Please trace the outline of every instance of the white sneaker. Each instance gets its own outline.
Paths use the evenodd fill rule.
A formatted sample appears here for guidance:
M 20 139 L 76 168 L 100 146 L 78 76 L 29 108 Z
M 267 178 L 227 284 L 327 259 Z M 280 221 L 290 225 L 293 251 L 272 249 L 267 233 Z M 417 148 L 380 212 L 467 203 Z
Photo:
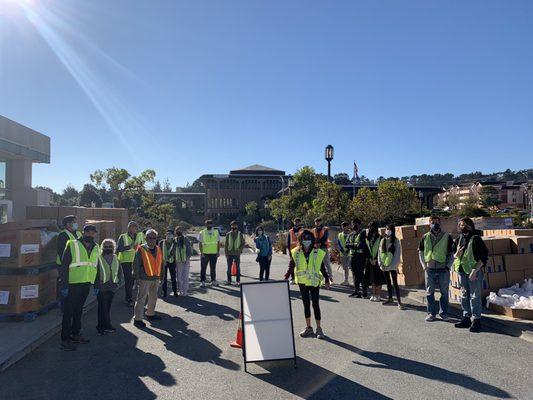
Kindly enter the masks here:
M 436 320 L 436 317 L 431 314 L 428 314 L 425 319 L 426 322 L 432 322 Z

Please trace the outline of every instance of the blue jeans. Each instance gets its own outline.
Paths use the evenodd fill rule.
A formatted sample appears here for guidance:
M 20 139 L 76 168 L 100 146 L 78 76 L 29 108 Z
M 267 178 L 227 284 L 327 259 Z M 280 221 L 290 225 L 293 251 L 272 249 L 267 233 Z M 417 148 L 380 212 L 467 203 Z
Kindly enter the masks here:
M 439 300 L 440 306 L 439 314 L 446 315 L 448 311 L 449 297 L 448 293 L 450 277 L 450 271 L 447 269 L 441 269 L 437 270 L 433 269 L 426 269 L 425 272 L 426 294 L 427 304 L 427 309 L 428 313 L 434 316 L 438 313 L 437 305 L 434 294 L 437 287 L 438 287 L 441 295 Z
M 476 320 L 481 318 L 482 303 L 481 292 L 483 276 L 481 271 L 477 271 L 477 279 L 474 281 L 470 280 L 469 275 L 461 272 L 459 274 L 461 290 L 462 292 L 461 303 L 463 311 L 463 317 L 474 317 Z

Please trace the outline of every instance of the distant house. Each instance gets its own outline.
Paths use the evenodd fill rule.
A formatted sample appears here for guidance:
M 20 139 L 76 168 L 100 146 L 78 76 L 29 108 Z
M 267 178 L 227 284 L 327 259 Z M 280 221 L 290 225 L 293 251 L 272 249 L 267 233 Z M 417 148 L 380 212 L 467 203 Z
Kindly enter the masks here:
M 475 203 L 479 203 L 482 189 L 484 187 L 490 186 L 495 188 L 499 199 L 501 208 L 509 207 L 526 209 L 527 201 L 527 191 L 523 182 L 517 182 L 511 181 L 509 182 L 475 182 L 471 184 L 459 186 L 460 185 L 454 185 L 444 188 L 443 192 L 437 195 L 440 202 L 447 203 L 452 196 L 457 196 L 458 200 L 457 207 L 462 209 L 469 199 L 474 199 Z

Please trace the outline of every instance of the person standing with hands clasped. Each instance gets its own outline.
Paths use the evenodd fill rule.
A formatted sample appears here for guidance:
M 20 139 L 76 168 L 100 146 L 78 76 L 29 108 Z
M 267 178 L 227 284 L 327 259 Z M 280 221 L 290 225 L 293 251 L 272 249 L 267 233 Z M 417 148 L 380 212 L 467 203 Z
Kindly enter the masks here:
M 369 256 L 369 252 L 366 240 L 366 231 L 362 229 L 362 223 L 360 219 L 355 218 L 352 223 L 352 231 L 347 238 L 346 247 L 350 249 L 351 259 L 351 266 L 354 282 L 354 292 L 348 297 L 366 298 L 368 294 L 368 283 L 365 278 L 367 265 L 367 260 Z M 360 287 L 362 290 L 362 296 L 360 291 Z
M 174 235 L 172 230 L 168 228 L 165 239 L 161 240 L 159 245 L 162 251 L 164 268 L 163 273 L 162 287 L 163 293 L 163 297 L 167 297 L 167 285 L 168 287 L 167 276 L 169 272 L 170 274 L 171 283 L 174 296 L 178 296 L 177 290 L 176 269 L 176 264 L 174 246 Z
M 254 241 L 258 252 L 258 255 L 256 260 L 259 264 L 260 269 L 259 278 L 260 281 L 269 280 L 270 268 L 272 257 L 272 244 L 270 238 L 264 234 L 264 230 L 262 226 L 258 226 L 256 229 Z
M 366 239 L 367 246 L 369 250 L 369 256 L 368 261 L 369 265 L 368 268 L 371 272 L 370 274 L 372 286 L 372 295 L 369 301 L 377 302 L 381 302 L 381 293 L 382 285 L 386 283 L 385 276 L 378 264 L 378 257 L 381 241 L 381 236 L 380 236 L 377 223 L 373 222 L 368 225 L 368 231 Z
M 400 243 L 395 234 L 395 226 L 389 223 L 386 227 L 385 235 L 381 240 L 380 245 L 380 249 L 378 253 L 378 263 L 382 271 L 384 272 L 388 291 L 388 300 L 381 304 L 386 305 L 393 304 L 393 300 L 392 285 L 394 288 L 398 303 L 398 307 L 401 311 L 405 309 L 401 301 L 400 291 L 397 279 L 397 269 L 400 262 L 401 248 Z
M 450 268 L 453 261 L 453 243 L 452 236 L 441 230 L 440 217 L 434 215 L 430 217 L 430 231 L 424 235 L 419 245 L 419 259 L 425 273 L 426 294 L 428 315 L 425 320 L 429 322 L 436 321 L 437 311 L 442 320 L 447 320 L 448 306 L 449 302 L 448 293 L 450 278 Z M 435 299 L 434 293 L 437 286 L 440 292 L 440 311 Z
M 484 242 L 476 229 L 472 219 L 465 217 L 460 220 L 458 226 L 460 236 L 453 245 L 453 249 L 455 252 L 454 269 L 459 275 L 461 290 L 462 291 L 461 304 L 463 311 L 463 317 L 461 321 L 454 326 L 457 328 L 470 328 L 470 332 L 480 332 L 481 328 L 481 313 L 482 303 L 481 294 L 483 275 L 482 268 L 485 267 L 488 257 L 488 250 Z M 471 319 L 472 315 L 474 319 L 472 323 Z
M 201 231 L 199 235 L 199 247 L 201 255 L 201 268 L 200 275 L 201 273 L 200 281 L 201 279 L 200 287 L 206 287 L 206 277 L 207 265 L 209 264 L 210 268 L 211 284 L 213 286 L 218 286 L 218 282 L 216 280 L 216 266 L 220 251 L 220 235 L 217 229 L 213 229 L 213 224 L 212 220 L 206 220 L 205 222 L 206 228 Z
M 138 287 L 137 296 L 134 308 L 134 325 L 139 328 L 145 327 L 144 319 L 145 303 L 147 307 L 146 314 L 146 319 L 151 322 L 161 320 L 161 316 L 155 315 L 155 310 L 159 284 L 162 279 L 163 257 L 161 249 L 157 244 L 158 232 L 150 228 L 145 235 L 147 244 L 143 244 L 137 248 L 133 262 L 134 277 L 138 283 Z
M 344 280 L 340 285 L 349 286 L 350 284 L 349 279 L 349 275 L 351 264 L 351 258 L 350 251 L 347 247 L 347 239 L 350 233 L 350 224 L 347 222 L 342 222 L 341 226 L 342 230 L 337 237 L 337 247 L 340 257 L 341 265 L 343 269 L 344 273 Z
M 134 221 L 129 221 L 127 232 L 120 235 L 118 241 L 116 251 L 123 271 L 125 283 L 124 282 L 125 290 L 125 301 L 129 306 L 133 307 L 133 289 L 134 283 L 132 265 L 135 253 L 137 247 L 145 242 L 144 234 L 140 232 L 138 224 Z
M 313 232 L 305 229 L 299 237 L 299 246 L 292 250 L 288 271 L 285 275 L 286 280 L 294 273 L 296 285 L 298 284 L 304 306 L 304 314 L 306 322 L 306 328 L 300 334 L 301 337 L 308 337 L 315 336 L 319 339 L 324 339 L 326 338 L 321 327 L 321 313 L 319 303 L 319 291 L 322 284 L 329 289 L 330 282 L 327 270 L 324 264 L 324 259 L 327 253 L 321 249 L 315 248 L 315 237 Z M 313 308 L 317 328 L 315 333 L 311 324 L 311 302 Z
M 98 304 L 98 324 L 96 328 L 99 335 L 103 335 L 106 333 L 113 333 L 117 330 L 111 325 L 110 311 L 115 292 L 123 282 L 123 275 L 121 266 L 115 253 L 116 245 L 114 239 L 103 239 L 101 246 L 102 252 L 98 262 L 98 275 L 95 282 L 94 291 L 97 296 Z
M 244 247 L 245 243 L 244 237 L 240 231 L 238 231 L 238 226 L 236 221 L 232 221 L 230 224 L 231 231 L 226 235 L 226 239 L 224 251 L 225 251 L 227 262 L 227 279 L 226 284 L 231 286 L 232 282 L 232 273 L 231 275 L 232 264 L 235 262 L 237 268 L 236 281 L 237 285 L 240 284 L 240 256 Z

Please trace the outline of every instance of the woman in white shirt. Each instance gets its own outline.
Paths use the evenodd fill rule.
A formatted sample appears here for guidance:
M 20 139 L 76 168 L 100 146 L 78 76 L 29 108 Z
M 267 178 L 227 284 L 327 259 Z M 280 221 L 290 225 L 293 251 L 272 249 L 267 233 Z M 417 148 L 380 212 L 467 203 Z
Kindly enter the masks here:
M 380 248 L 378 254 L 378 262 L 380 269 L 384 272 L 389 296 L 387 301 L 384 302 L 383 305 L 389 305 L 393 303 L 392 285 L 394 285 L 399 309 L 401 310 L 405 309 L 401 302 L 400 291 L 397 279 L 397 269 L 400 262 L 401 248 L 400 242 L 395 235 L 395 228 L 394 224 L 387 224 L 385 234 L 380 243 Z

